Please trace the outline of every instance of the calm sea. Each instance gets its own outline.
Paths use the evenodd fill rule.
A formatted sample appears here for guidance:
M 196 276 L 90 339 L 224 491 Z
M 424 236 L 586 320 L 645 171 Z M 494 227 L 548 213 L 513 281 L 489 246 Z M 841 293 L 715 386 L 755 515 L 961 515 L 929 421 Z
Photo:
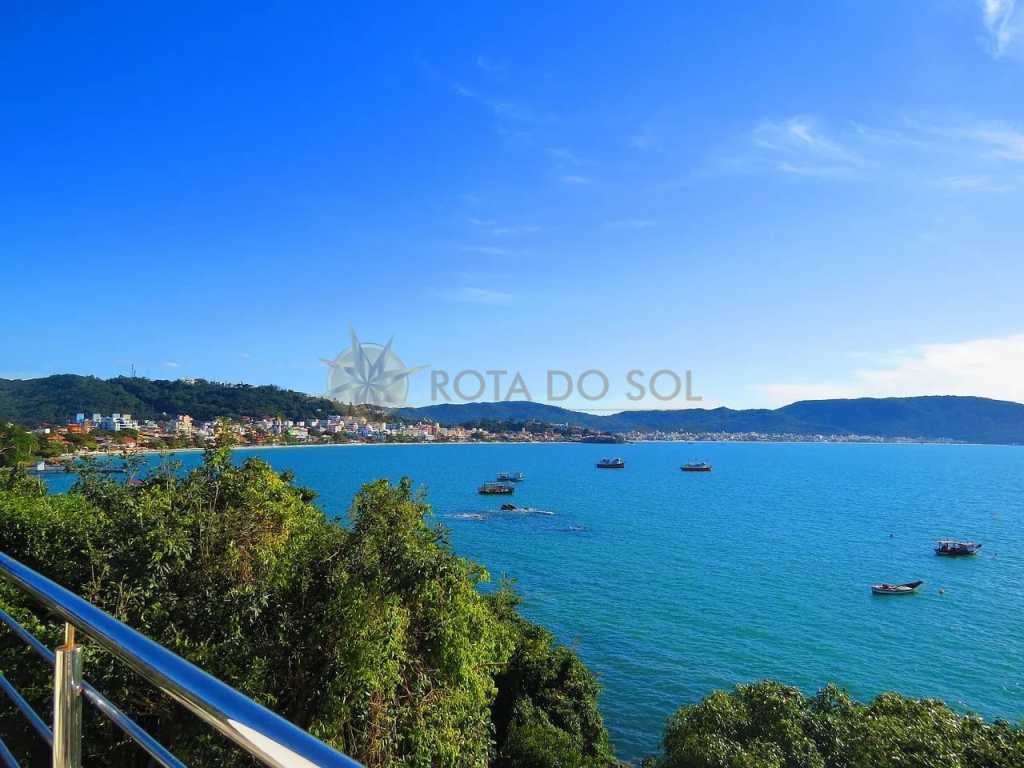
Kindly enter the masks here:
M 238 451 L 237 457 L 259 456 L 278 468 L 295 470 L 297 481 L 316 490 L 327 514 L 343 516 L 360 484 L 378 477 L 410 476 L 427 490 L 438 520 L 450 528 L 456 551 L 485 565 L 495 578 L 504 573 L 514 577 L 525 600 L 524 612 L 577 650 L 603 683 L 602 708 L 619 755 L 630 760 L 656 751 L 666 717 L 677 707 L 737 682 L 772 677 L 811 691 L 833 680 L 863 699 L 889 689 L 920 697 L 936 697 L 989 718 L 1024 718 L 1024 448 L 985 446 L 801 444 L 679 444 L 585 445 L 457 445 L 353 446 Z M 497 513 L 504 497 L 478 497 L 476 487 L 502 470 L 526 473 L 511 502 L 554 512 L 553 516 Z M 933 540 L 946 535 L 983 541 L 982 555 L 968 559 L 942 559 L 931 553 Z M 919 596 L 871 597 L 872 581 L 925 580 Z M 595 461 L 611 451 L 627 460 L 625 470 L 596 470 Z M 680 463 L 705 459 L 715 466 L 711 474 L 682 474 Z M 200 460 L 196 454 L 184 454 L 186 466 Z

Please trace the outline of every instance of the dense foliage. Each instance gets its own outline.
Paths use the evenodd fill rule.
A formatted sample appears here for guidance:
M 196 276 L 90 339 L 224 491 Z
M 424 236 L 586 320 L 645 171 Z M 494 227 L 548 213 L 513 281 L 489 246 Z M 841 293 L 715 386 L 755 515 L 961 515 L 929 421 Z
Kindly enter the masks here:
M 341 406 L 329 400 L 271 386 L 253 386 L 245 384 L 229 384 L 200 380 L 153 380 L 135 377 L 121 377 L 105 380 L 96 377 L 64 374 L 29 380 L 0 380 L 0 418 L 34 426 L 43 423 L 62 424 L 77 413 L 129 413 L 138 418 L 159 418 L 163 416 L 187 414 L 198 420 L 213 420 L 220 417 L 281 417 L 294 420 L 316 419 L 337 412 Z
M 477 587 L 488 575 L 478 566 L 453 554 L 443 531 L 428 524 L 429 509 L 407 480 L 395 486 L 383 480 L 366 485 L 354 500 L 348 527 L 326 520 L 309 493 L 255 458 L 234 466 L 226 450 L 217 450 L 187 476 L 168 466 L 135 485 L 87 474 L 72 493 L 48 496 L 32 481 L 0 493 L 0 548 L 91 601 L 369 766 L 600 766 L 613 760 L 596 704 L 597 684 L 575 655 L 517 614 L 515 596 L 507 586 L 486 597 Z M 92 644 L 87 644 L 87 677 L 193 767 L 249 764 L 237 751 Z M 6 631 L 0 643 L 0 668 L 45 712 L 49 673 Z M 89 765 L 145 766 L 141 752 L 95 718 L 87 724 Z M 4 584 L 0 589 L 0 604 L 54 646 L 57 628 L 40 620 L 39 608 Z M 0 724 L 11 748 L 23 756 L 38 748 L 38 739 L 8 710 Z
M 738 686 L 731 692 L 715 692 L 696 705 L 681 708 L 670 718 L 664 740 L 665 753 L 659 768 L 1021 768 L 1024 764 L 1024 730 L 1002 721 L 990 724 L 975 717 L 958 715 L 938 700 L 913 700 L 891 693 L 883 694 L 866 706 L 852 701 L 844 691 L 829 685 L 813 697 L 805 697 L 798 689 L 770 681 Z

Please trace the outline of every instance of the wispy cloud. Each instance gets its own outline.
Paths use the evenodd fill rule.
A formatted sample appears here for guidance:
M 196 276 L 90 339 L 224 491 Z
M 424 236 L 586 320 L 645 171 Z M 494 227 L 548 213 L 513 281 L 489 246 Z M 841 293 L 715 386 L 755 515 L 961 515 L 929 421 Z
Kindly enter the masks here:
M 465 253 L 477 254 L 491 256 L 509 256 L 514 255 L 514 251 L 504 247 L 487 245 L 464 245 L 458 247 L 458 250 Z
M 453 87 L 454 94 L 474 102 L 488 109 L 495 117 L 514 122 L 533 125 L 549 122 L 554 118 L 537 110 L 529 104 L 524 102 L 494 98 L 457 83 Z
M 655 150 L 660 148 L 660 142 L 654 131 L 649 125 L 642 129 L 631 136 L 628 143 L 631 148 L 644 151 L 651 150 Z
M 571 150 L 563 147 L 548 147 L 545 151 L 549 158 L 561 164 L 575 166 L 586 165 L 588 163 Z
M 500 74 L 505 72 L 506 66 L 502 63 L 496 61 L 491 58 L 484 55 L 478 55 L 475 61 L 477 68 L 488 74 Z
M 471 217 L 466 220 L 471 224 L 479 228 L 489 234 L 496 237 L 509 237 L 535 233 L 541 231 L 541 227 L 534 225 L 516 225 L 504 224 L 494 221 Z
M 656 221 L 649 219 L 642 219 L 634 218 L 632 219 L 627 219 L 608 221 L 603 224 L 607 229 L 627 230 L 640 230 L 652 228 L 656 226 Z
M 989 175 L 966 175 L 964 176 L 953 176 L 937 179 L 934 185 L 940 188 L 953 191 L 983 191 L 1002 192 L 1010 189 L 1009 185 L 996 183 Z
M 847 380 L 768 384 L 754 387 L 774 405 L 783 405 L 797 400 L 839 397 L 889 397 L 942 394 L 982 396 L 1024 403 L 1024 333 L 1002 337 L 923 345 L 911 350 L 895 354 L 887 361 L 876 366 L 857 369 Z
M 1022 25 L 1017 13 L 1016 0 L 980 0 L 985 28 L 987 33 L 987 39 L 990 50 L 994 56 L 999 57 L 1008 52 L 1021 35 Z
M 162 363 L 163 368 L 175 369 L 180 367 L 180 364 L 178 362 L 170 361 L 166 361 Z
M 590 185 L 593 181 L 590 177 L 572 174 L 567 174 L 559 177 L 559 179 L 562 183 L 570 185 Z
M 1024 161 L 1024 133 L 1003 125 L 992 125 L 994 126 L 980 127 L 976 128 L 967 135 L 990 147 L 992 156 L 998 159 L 1017 161 Z
M 520 225 L 516 226 L 506 225 L 504 226 L 495 226 L 490 230 L 491 234 L 498 237 L 515 236 L 539 232 L 541 228 L 533 225 Z
M 925 122 L 903 119 L 894 126 L 870 126 L 855 122 L 827 123 L 812 115 L 797 115 L 781 119 L 765 119 L 753 127 L 743 142 L 715 160 L 715 171 L 729 173 L 773 172 L 796 178 L 861 182 L 883 180 L 888 183 L 960 190 L 1002 191 L 1014 188 L 1020 183 L 1018 162 L 1024 162 L 1024 132 L 1006 123 L 973 121 L 949 122 Z
M 827 134 L 817 118 L 806 115 L 796 115 L 783 120 L 764 120 L 753 129 L 752 138 L 754 146 L 772 156 L 777 170 L 786 173 L 824 176 L 856 174 L 867 164 L 863 156 L 839 139 Z
M 457 303 L 473 304 L 491 306 L 508 306 L 516 302 L 517 297 L 513 294 L 488 288 L 482 288 L 474 286 L 463 286 L 457 289 L 441 294 L 446 300 Z

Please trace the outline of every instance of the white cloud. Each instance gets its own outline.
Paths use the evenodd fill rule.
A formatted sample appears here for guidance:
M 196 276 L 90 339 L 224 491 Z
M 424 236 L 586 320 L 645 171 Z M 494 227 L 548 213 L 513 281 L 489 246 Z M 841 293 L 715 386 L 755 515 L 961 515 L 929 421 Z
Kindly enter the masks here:
M 656 221 L 649 219 L 635 219 L 625 219 L 605 222 L 604 227 L 611 229 L 634 230 L 648 229 L 656 226 Z
M 503 224 L 493 220 L 471 217 L 466 220 L 471 224 L 484 230 L 492 236 L 503 237 L 515 236 L 539 232 L 541 228 L 535 225 L 519 225 Z
M 1007 52 L 1019 37 L 1021 33 L 1021 24 L 1017 16 L 1016 0 L 981 0 L 983 19 L 988 36 L 988 41 L 993 55 L 997 57 L 1001 56 Z
M 586 176 L 569 174 L 561 176 L 560 179 L 563 183 L 573 185 L 588 185 L 592 183 L 592 179 Z
M 566 148 L 558 147 L 548 147 L 545 151 L 548 156 L 560 164 L 569 165 L 584 165 L 585 161 L 572 151 Z
M 972 129 L 967 132 L 969 137 L 988 146 L 991 150 L 991 156 L 997 159 L 1016 161 L 1024 161 L 1024 133 L 1003 125 L 980 127 Z
M 528 104 L 515 101 L 497 99 L 487 96 L 460 84 L 455 83 L 452 90 L 459 96 L 477 103 L 487 108 L 498 118 L 525 124 L 537 124 L 551 121 L 551 116 L 540 113 Z
M 499 74 L 504 72 L 506 68 L 505 65 L 490 58 L 484 55 L 478 55 L 475 61 L 476 65 L 480 70 L 489 74 Z
M 470 245 L 468 246 L 459 246 L 459 250 L 465 253 L 470 253 L 491 256 L 511 256 L 514 252 L 509 249 L 495 246 L 479 245 Z
M 646 150 L 657 150 L 660 146 L 660 142 L 651 127 L 646 127 L 641 130 L 629 138 L 629 146 L 634 149 L 645 151 Z
M 520 225 L 516 226 L 506 225 L 493 227 L 490 231 L 493 236 L 513 236 L 534 233 L 540 231 L 540 227 L 532 225 Z
M 163 367 L 172 369 L 180 367 L 180 365 L 178 362 L 170 361 L 166 361 L 162 363 Z
M 775 405 L 782 405 L 804 399 L 913 396 L 922 395 L 968 395 L 1020 402 L 1024 402 L 1024 333 L 1005 337 L 923 345 L 913 350 L 895 355 L 891 361 L 873 367 L 856 370 L 848 380 L 767 384 L 753 387 Z
M 464 286 L 458 289 L 442 294 L 444 298 L 452 302 L 485 305 L 490 306 L 507 306 L 513 304 L 516 300 L 516 296 L 510 293 L 472 286 Z
M 938 179 L 935 183 L 937 187 L 953 191 L 984 191 L 1001 192 L 1010 189 L 1008 185 L 996 183 L 989 175 L 966 175 L 964 176 L 951 176 Z
M 755 128 L 753 138 L 758 146 L 783 153 L 824 158 L 832 161 L 858 165 L 863 163 L 862 158 L 855 152 L 849 149 L 836 139 L 826 135 L 816 118 L 805 115 L 796 115 L 781 121 L 763 121 Z
M 823 121 L 811 115 L 797 115 L 781 119 L 765 119 L 755 125 L 741 146 L 716 159 L 716 169 L 721 172 L 770 172 L 796 177 L 857 181 L 883 181 L 887 183 L 966 191 L 1004 191 L 1019 186 L 1019 168 L 1012 167 L 1024 161 L 1024 132 L 1009 123 L 965 120 L 957 123 L 920 122 L 904 119 L 896 126 L 870 126 L 855 122 L 837 122 L 827 129 Z

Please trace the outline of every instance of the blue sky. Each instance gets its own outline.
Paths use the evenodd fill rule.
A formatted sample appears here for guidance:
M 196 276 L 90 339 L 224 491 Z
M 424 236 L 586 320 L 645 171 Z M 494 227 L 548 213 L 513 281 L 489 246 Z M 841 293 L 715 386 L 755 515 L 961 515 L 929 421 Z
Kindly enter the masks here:
M 0 175 L 0 245 L 8 289 L 1 305 L 0 377 L 28 377 L 58 372 L 202 377 L 324 391 L 326 368 L 318 361 L 346 348 L 351 325 L 364 341 L 387 341 L 409 366 L 517 370 L 539 391 L 547 369 L 607 371 L 614 387 L 607 405 L 626 405 L 619 383 L 627 370 L 690 369 L 705 405 L 773 406 L 804 397 L 956 393 L 1024 400 L 1024 8 L 1009 0 L 897 0 L 869 3 L 851 1 L 754 5 L 657 3 L 417 4 L 378 9 L 337 3 L 280 5 L 233 11 L 124 4 L 8 8 L 0 39 L 3 169 Z M 426 374 L 415 378 L 411 400 L 427 398 Z

